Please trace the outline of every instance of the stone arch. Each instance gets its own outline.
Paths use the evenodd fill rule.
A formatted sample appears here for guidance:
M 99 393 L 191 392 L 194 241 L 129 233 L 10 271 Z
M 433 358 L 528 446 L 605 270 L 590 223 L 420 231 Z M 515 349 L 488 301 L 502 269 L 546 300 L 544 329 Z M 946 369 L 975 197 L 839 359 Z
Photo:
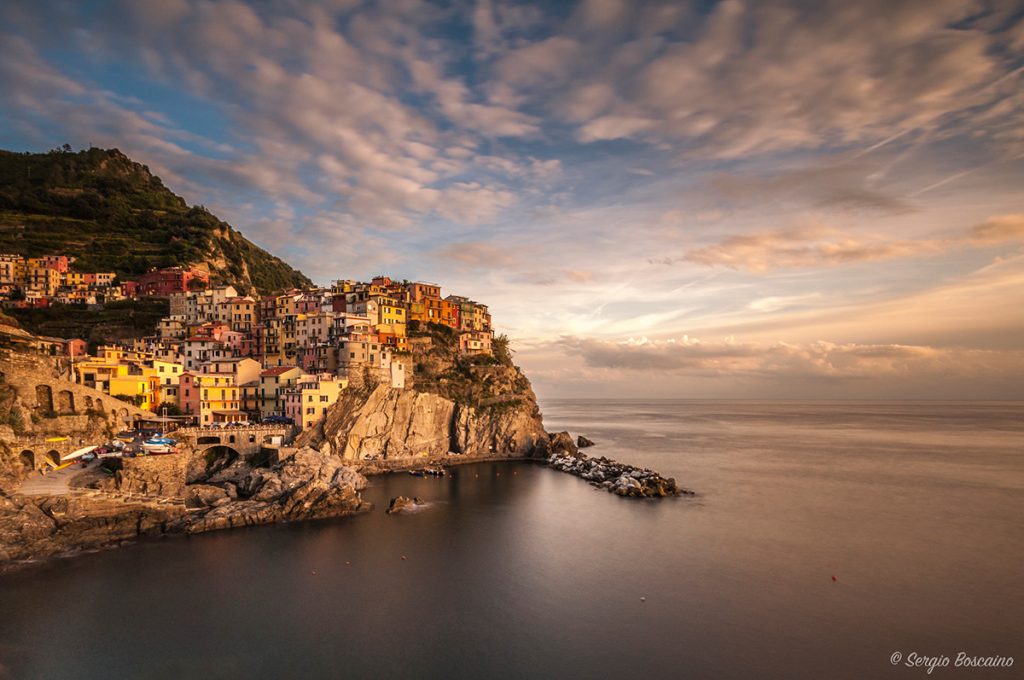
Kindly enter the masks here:
M 60 465 L 61 463 L 60 459 L 62 455 L 56 450 L 51 450 L 46 453 L 48 459 L 52 461 L 56 465 Z
M 86 410 L 93 410 L 93 400 L 91 396 L 87 395 L 84 398 L 84 402 Z
M 254 434 L 250 434 L 248 438 L 249 443 L 255 443 L 256 441 L 256 435 Z
M 220 436 L 201 436 L 197 438 L 197 445 L 212 444 L 220 444 Z
M 94 408 L 97 412 L 101 413 L 105 413 L 104 409 L 104 405 L 101 399 L 97 398 L 94 403 Z
M 57 393 L 56 410 L 61 413 L 71 413 L 75 412 L 74 394 L 69 390 L 62 390 Z
M 232 435 L 229 435 L 229 443 L 233 443 L 232 444 L 236 442 L 236 438 L 234 434 L 230 434 Z
M 36 393 L 36 400 L 37 408 L 46 411 L 53 411 L 53 401 L 52 390 L 49 385 L 37 385 L 35 389 Z
M 127 409 L 125 408 L 121 408 L 117 413 L 117 415 L 121 418 L 125 420 L 127 420 L 129 413 Z
M 21 452 L 19 459 L 23 467 L 29 470 L 35 470 L 35 455 L 33 451 L 26 449 Z
M 229 466 L 241 457 L 240 452 L 232 447 L 221 445 L 216 445 L 205 449 L 202 453 L 206 463 L 206 470 L 208 474 L 213 474 Z

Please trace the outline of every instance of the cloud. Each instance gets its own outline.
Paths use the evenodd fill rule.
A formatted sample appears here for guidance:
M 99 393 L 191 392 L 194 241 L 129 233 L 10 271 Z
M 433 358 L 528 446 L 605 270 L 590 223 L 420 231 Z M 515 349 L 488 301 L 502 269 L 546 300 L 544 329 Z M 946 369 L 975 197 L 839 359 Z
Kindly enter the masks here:
M 484 242 L 453 242 L 435 251 L 435 256 L 441 261 L 454 263 L 458 266 L 468 269 L 484 269 L 505 268 L 514 266 L 520 262 L 520 257 L 514 251 Z
M 997 351 L 952 349 L 894 344 L 858 344 L 821 341 L 803 344 L 778 343 L 770 344 L 744 343 L 730 340 L 707 343 L 684 335 L 681 339 L 653 340 L 642 338 L 619 342 L 569 336 L 558 344 L 565 353 L 581 356 L 587 367 L 642 372 L 670 372 L 702 377 L 736 377 L 766 379 L 788 378 L 792 379 L 836 381 L 861 380 L 890 380 L 901 376 L 922 375 L 991 376 L 1007 372 L 1024 377 L 1024 351 Z
M 785 268 L 827 267 L 864 262 L 928 255 L 946 248 L 945 242 L 934 240 L 890 240 L 878 237 L 850 235 L 825 227 L 786 228 L 785 229 L 731 236 L 717 244 L 689 251 L 681 258 L 671 259 L 667 262 L 682 260 L 705 266 L 718 266 L 758 273 Z
M 900 214 L 916 211 L 918 207 L 895 193 L 883 191 L 869 186 L 872 173 L 877 170 L 877 165 L 862 161 L 850 161 L 817 163 L 804 167 L 776 171 L 766 176 L 719 173 L 713 176 L 708 183 L 710 188 L 733 205 L 763 205 L 770 202 L 785 201 L 831 211 L 879 214 Z
M 1024 240 L 1024 214 L 1008 214 L 990 218 L 981 224 L 974 226 L 969 233 L 969 239 L 978 244 L 995 244 L 1013 240 Z
M 711 267 L 717 266 L 756 273 L 788 268 L 829 267 L 866 262 L 927 256 L 962 247 L 984 247 L 1024 239 L 1024 215 L 1008 214 L 993 217 L 971 228 L 958 237 L 941 239 L 893 239 L 872 235 L 851 234 L 832 228 L 818 226 L 795 227 L 730 236 L 715 244 L 691 250 L 677 258 L 670 257 L 652 261 L 667 264 L 683 261 Z

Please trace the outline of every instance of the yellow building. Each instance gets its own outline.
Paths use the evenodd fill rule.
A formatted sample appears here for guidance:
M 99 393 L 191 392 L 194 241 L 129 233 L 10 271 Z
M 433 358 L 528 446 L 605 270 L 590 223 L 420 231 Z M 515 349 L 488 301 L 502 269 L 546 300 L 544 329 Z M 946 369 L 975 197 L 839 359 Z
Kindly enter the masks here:
M 130 365 L 117 360 L 111 360 L 97 357 L 76 362 L 74 367 L 77 374 L 78 382 L 89 387 L 109 393 L 109 386 L 112 379 L 121 377 L 128 376 L 130 371 Z
M 233 374 L 203 373 L 194 373 L 186 371 L 181 377 L 179 385 L 179 403 L 182 411 L 196 416 L 200 425 L 208 425 L 212 423 L 246 421 L 246 415 L 241 409 L 241 398 L 240 389 Z
M 158 396 L 159 384 L 149 377 L 142 375 L 119 375 L 111 378 L 109 382 L 109 394 L 114 397 L 125 396 L 132 397 L 136 405 L 144 409 L 153 411 L 159 398 Z
M 331 375 L 323 375 L 315 376 L 308 375 L 300 377 L 293 388 L 284 389 L 285 414 L 304 430 L 311 428 L 318 422 L 325 417 L 329 409 L 338 399 L 340 393 L 347 385 L 347 380 Z
M 22 279 L 24 270 L 24 257 L 14 254 L 0 254 L 0 284 L 13 284 L 17 283 Z

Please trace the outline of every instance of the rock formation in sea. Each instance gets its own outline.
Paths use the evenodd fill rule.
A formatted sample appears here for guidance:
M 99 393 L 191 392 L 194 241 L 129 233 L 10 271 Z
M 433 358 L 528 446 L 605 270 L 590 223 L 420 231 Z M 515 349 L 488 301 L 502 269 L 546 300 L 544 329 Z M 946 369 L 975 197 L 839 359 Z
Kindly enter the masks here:
M 679 486 L 674 478 L 666 478 L 652 470 L 620 463 L 605 457 L 593 458 L 579 452 L 566 450 L 562 452 L 554 453 L 548 458 L 548 465 L 555 469 L 572 474 L 588 481 L 594 486 L 623 497 L 646 498 L 658 498 L 681 495 L 694 495 L 693 491 Z

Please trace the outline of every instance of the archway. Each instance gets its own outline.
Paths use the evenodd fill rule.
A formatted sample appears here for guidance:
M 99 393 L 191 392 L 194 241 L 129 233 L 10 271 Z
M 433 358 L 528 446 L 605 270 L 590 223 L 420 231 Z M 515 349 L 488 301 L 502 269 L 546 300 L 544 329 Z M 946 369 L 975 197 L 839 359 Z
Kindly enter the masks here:
M 58 451 L 54 450 L 49 450 L 46 455 L 55 465 L 60 465 L 61 461 L 60 462 L 61 455 Z
M 61 413 L 71 413 L 75 412 L 74 396 L 70 390 L 60 390 L 57 395 L 57 406 L 56 410 Z
M 35 455 L 33 451 L 29 450 L 23 450 L 20 455 L 20 461 L 23 467 L 30 471 L 35 469 Z
M 37 385 L 35 389 L 36 393 L 36 402 L 39 409 L 46 411 L 53 411 L 53 401 L 51 388 L 47 385 Z
M 129 414 L 127 409 L 126 408 L 122 408 L 118 411 L 118 414 L 122 420 L 127 420 Z
M 233 435 L 229 435 L 229 443 L 235 443 L 236 439 L 235 435 L 231 434 Z
M 206 449 L 203 454 L 206 464 L 206 470 L 207 474 L 214 474 L 227 467 L 239 459 L 240 453 L 235 449 L 231 447 L 222 445 L 217 445 Z
M 91 396 L 86 395 L 84 398 L 84 402 L 86 410 L 93 410 L 93 400 Z

